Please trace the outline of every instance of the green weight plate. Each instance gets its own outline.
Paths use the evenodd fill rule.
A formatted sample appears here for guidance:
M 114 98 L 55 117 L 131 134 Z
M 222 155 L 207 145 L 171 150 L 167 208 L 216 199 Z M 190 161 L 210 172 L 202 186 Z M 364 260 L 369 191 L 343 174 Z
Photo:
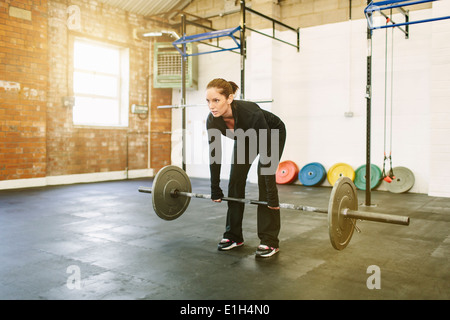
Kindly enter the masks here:
M 361 166 L 355 170 L 355 178 L 354 183 L 357 188 L 361 190 L 366 190 L 366 165 Z M 382 173 L 379 167 L 373 164 L 372 163 L 370 167 L 371 169 L 370 176 L 371 174 L 370 185 L 371 189 L 375 188 L 381 183 L 381 179 Z
M 191 192 L 191 182 L 185 171 L 177 166 L 169 165 L 159 170 L 154 179 L 152 189 L 152 198 L 154 211 L 159 217 L 165 220 L 174 220 L 181 216 L 187 208 L 190 202 L 190 197 L 173 195 L 174 190 L 185 192 Z
M 342 215 L 342 210 L 346 209 L 357 210 L 358 208 L 357 190 L 351 179 L 347 177 L 341 177 L 336 182 L 333 187 L 330 197 L 328 209 L 328 226 L 330 241 L 333 247 L 338 250 L 343 250 L 349 243 L 353 234 L 355 223 L 356 225 L 356 219 L 348 218 Z
M 415 178 L 413 172 L 407 168 L 405 167 L 396 167 L 394 168 L 393 169 L 393 173 L 395 178 L 393 178 L 391 183 L 387 183 L 385 184 L 388 190 L 389 191 L 393 193 L 403 193 L 409 191 L 413 186 L 415 182 Z

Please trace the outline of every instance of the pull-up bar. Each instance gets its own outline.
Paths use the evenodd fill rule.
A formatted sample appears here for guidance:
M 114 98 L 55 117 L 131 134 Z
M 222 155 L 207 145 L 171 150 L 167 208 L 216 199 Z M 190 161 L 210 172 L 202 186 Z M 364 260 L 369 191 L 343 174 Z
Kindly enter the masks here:
M 159 109 L 179 109 L 188 107 L 206 107 L 209 105 L 205 104 L 176 104 L 174 105 L 163 105 L 156 107 Z M 271 99 L 267 99 L 253 100 L 249 100 L 245 99 L 240 101 L 246 101 L 253 102 L 258 104 L 265 103 L 271 103 L 275 100 Z
M 250 27 L 246 26 L 246 28 L 252 31 L 262 35 L 273 39 L 288 45 L 295 47 L 299 52 L 300 48 L 300 41 L 299 28 L 294 28 L 279 21 L 263 14 L 248 7 L 244 7 L 244 13 L 245 15 L 245 11 L 255 14 L 271 22 L 272 22 L 272 35 L 267 34 Z M 297 40 L 296 44 L 291 43 L 287 41 L 277 38 L 275 32 L 276 28 L 274 27 L 277 25 L 281 26 L 296 33 L 297 37 L 296 41 Z
M 439 1 L 437 0 L 383 0 L 385 1 L 372 2 L 366 7 L 364 11 L 366 18 L 368 22 L 368 27 L 370 30 L 379 29 L 389 28 L 393 27 L 408 26 L 414 24 L 424 23 L 442 20 L 450 19 L 450 16 L 438 17 L 434 18 L 411 21 L 409 19 L 409 12 L 403 9 L 402 7 L 421 4 L 430 2 Z M 405 16 L 405 22 L 395 23 L 382 25 L 378 26 L 374 26 L 373 21 L 373 16 L 374 12 L 380 12 L 389 9 L 397 9 L 401 11 Z
M 240 49 L 240 44 L 234 35 L 234 34 L 242 29 L 239 25 L 238 27 L 221 30 L 213 31 L 208 32 L 189 36 L 184 35 L 179 39 L 173 42 L 172 44 L 183 57 L 200 55 L 203 54 L 220 52 L 225 51 L 230 51 Z M 185 44 L 189 43 L 205 41 L 206 40 L 217 39 L 222 37 L 229 37 L 233 40 L 236 45 L 235 47 L 227 48 L 219 48 L 221 49 L 205 52 L 193 53 L 189 54 L 186 52 L 186 48 Z M 183 50 L 181 50 L 178 46 L 182 44 Z
M 299 28 L 294 28 L 252 9 L 245 6 L 245 1 L 241 0 L 241 22 L 242 26 L 221 30 L 216 30 L 199 34 L 187 36 L 184 33 L 181 38 L 173 42 L 172 44 L 183 57 L 193 56 L 211 53 L 215 53 L 225 51 L 231 51 L 241 49 L 241 54 L 245 55 L 245 30 L 247 29 L 272 39 L 294 47 L 299 51 L 300 47 L 300 32 Z M 223 37 L 230 37 L 234 42 L 235 46 L 228 48 L 223 48 L 218 45 L 210 45 L 212 46 L 218 48 L 217 50 L 189 54 L 186 49 L 186 44 L 196 42 L 209 45 L 203 41 L 222 38 Z M 272 24 L 272 34 L 270 35 L 262 32 L 253 28 L 248 27 L 245 22 L 245 16 L 246 12 L 258 15 L 258 16 L 271 22 Z M 276 36 L 275 27 L 280 26 L 296 33 L 296 44 L 292 43 L 279 38 Z M 234 34 L 239 31 L 241 36 L 237 37 Z

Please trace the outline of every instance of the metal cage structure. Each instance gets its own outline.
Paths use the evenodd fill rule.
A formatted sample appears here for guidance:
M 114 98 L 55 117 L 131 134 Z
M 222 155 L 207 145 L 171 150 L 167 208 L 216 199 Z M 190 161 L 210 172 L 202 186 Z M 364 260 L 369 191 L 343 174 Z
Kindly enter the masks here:
M 182 126 L 183 137 L 182 138 L 182 156 L 183 160 L 182 165 L 183 170 L 186 170 L 185 161 L 185 139 L 184 134 L 186 127 L 186 113 L 185 109 L 186 103 L 186 68 L 187 58 L 191 56 L 212 53 L 227 51 L 241 54 L 241 64 L 240 98 L 245 101 L 245 63 L 247 51 L 246 48 L 246 32 L 249 30 L 296 48 L 299 53 L 300 49 L 300 29 L 289 26 L 277 20 L 256 11 L 245 6 L 245 0 L 240 0 L 240 11 L 241 17 L 240 26 L 223 30 L 215 30 L 210 26 L 206 26 L 195 21 L 188 21 L 185 14 L 181 14 L 181 37 L 173 42 L 172 44 L 182 57 L 181 62 L 181 71 L 182 77 L 181 96 Z M 267 34 L 247 26 L 246 21 L 246 16 L 247 12 L 258 16 L 271 22 L 272 26 L 272 34 Z M 296 33 L 296 43 L 291 43 L 276 36 L 276 27 L 279 26 Z M 205 52 L 189 52 L 187 49 L 187 44 L 201 43 L 215 48 Z M 186 35 L 186 28 L 188 24 L 197 27 L 209 30 L 208 32 L 192 35 Z M 228 48 L 220 46 L 219 39 L 226 37 L 233 39 L 233 45 Z M 216 45 L 207 41 L 216 39 Z
M 240 9 L 241 19 L 240 26 L 222 30 L 216 30 L 212 28 L 187 21 L 185 15 L 182 15 L 182 21 L 181 25 L 182 33 L 181 37 L 172 43 L 173 45 L 184 58 L 191 56 L 212 53 L 216 53 L 226 51 L 237 52 L 238 49 L 241 56 L 241 94 L 240 98 L 245 100 L 245 74 L 246 44 L 246 36 L 247 30 L 254 32 L 272 39 L 294 47 L 300 52 L 300 29 L 292 27 L 250 8 L 245 5 L 245 0 L 240 0 L 241 10 Z M 266 34 L 247 25 L 246 18 L 246 13 L 254 14 L 263 19 L 271 22 L 272 26 L 272 34 Z M 276 26 L 282 27 L 296 33 L 296 43 L 286 41 L 276 36 Z M 211 46 L 215 48 L 210 51 L 193 53 L 189 53 L 186 49 L 186 44 L 199 43 Z M 186 25 L 192 25 L 212 30 L 208 32 L 194 35 L 186 35 Z M 234 42 L 233 46 L 229 48 L 225 48 L 219 45 L 219 39 L 224 37 L 231 38 Z M 213 39 L 217 40 L 216 44 L 205 42 Z M 239 36 L 234 35 L 239 32 Z M 181 104 L 185 104 L 184 100 Z
M 405 33 L 405 38 L 409 39 L 409 26 L 413 24 L 418 24 L 450 19 L 450 16 L 437 17 L 433 18 L 417 20 L 411 20 L 410 13 L 405 7 L 438 1 L 441 0 L 385 0 L 376 2 L 368 0 L 367 2 L 367 6 L 364 11 L 367 21 L 367 47 L 368 45 L 367 56 L 366 103 L 366 177 L 370 177 L 371 157 L 370 151 L 371 145 L 371 121 L 372 87 L 372 32 L 377 29 L 396 28 Z M 371 206 L 371 196 L 370 179 L 366 179 L 365 204 L 367 206 Z M 386 18 L 386 22 L 385 25 L 375 26 L 373 18 L 376 11 Z M 392 21 L 392 14 L 393 8 L 403 14 L 405 20 L 402 22 L 397 22 Z M 389 17 L 384 11 L 389 10 Z
M 450 16 L 437 17 L 433 18 L 417 20 L 410 20 L 409 10 L 403 8 L 404 7 L 433 2 L 438 0 L 385 0 L 376 2 L 372 1 L 368 4 L 364 11 L 368 24 L 368 28 L 371 30 L 388 28 L 395 27 L 408 26 L 413 24 L 417 24 L 430 22 L 448 19 L 450 19 Z M 374 23 L 373 19 L 374 13 L 378 12 L 385 17 L 387 17 L 384 11 L 386 10 L 390 10 L 392 9 L 396 9 L 404 15 L 406 21 L 396 23 L 392 21 L 388 24 L 377 26 Z

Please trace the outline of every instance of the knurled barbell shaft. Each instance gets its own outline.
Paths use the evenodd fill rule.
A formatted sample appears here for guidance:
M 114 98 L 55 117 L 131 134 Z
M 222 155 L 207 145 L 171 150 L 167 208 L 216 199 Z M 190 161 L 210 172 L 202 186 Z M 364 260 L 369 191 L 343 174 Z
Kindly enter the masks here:
M 327 209 L 324 209 L 306 206 L 302 206 L 284 203 L 280 203 L 279 206 L 280 208 L 296 210 L 305 211 L 319 212 L 324 213 L 328 213 Z M 257 200 L 251 199 L 247 199 L 228 197 L 222 197 L 221 199 L 224 201 L 240 202 L 241 203 L 259 205 L 263 205 L 268 206 L 268 202 L 264 201 Z M 211 195 L 207 194 L 200 194 L 196 193 L 182 192 L 175 190 L 173 193 L 175 196 L 178 195 L 190 197 L 207 199 L 211 199 Z
M 304 206 L 296 205 L 285 203 L 280 203 L 279 206 L 280 208 L 287 209 L 298 210 L 303 211 L 318 212 L 327 214 L 329 210 L 325 209 L 312 207 L 308 206 Z M 268 205 L 268 202 L 264 201 L 249 199 L 236 198 L 230 197 L 222 197 L 221 200 L 224 201 L 240 202 L 241 203 L 259 205 Z M 202 194 L 189 192 L 185 192 L 176 190 L 171 190 L 171 194 L 176 197 L 177 196 L 184 196 L 194 198 L 211 199 L 211 195 L 207 194 Z M 152 190 L 149 188 L 141 187 L 138 192 L 148 193 L 152 193 Z
M 346 208 L 341 211 L 342 215 L 349 218 L 356 219 L 402 225 L 409 225 L 410 221 L 409 217 L 400 216 L 380 213 L 359 211 Z M 280 203 L 279 208 L 303 211 L 316 212 L 328 214 L 328 210 L 326 209 L 308 206 L 304 206 L 285 203 Z M 194 198 L 211 199 L 211 195 L 180 191 L 176 190 L 171 190 L 171 194 L 175 197 L 180 196 L 184 196 Z M 222 197 L 222 201 L 230 201 L 258 205 L 268 205 L 267 202 L 258 200 L 226 197 Z M 138 192 L 148 193 L 152 193 L 151 188 L 140 187 Z

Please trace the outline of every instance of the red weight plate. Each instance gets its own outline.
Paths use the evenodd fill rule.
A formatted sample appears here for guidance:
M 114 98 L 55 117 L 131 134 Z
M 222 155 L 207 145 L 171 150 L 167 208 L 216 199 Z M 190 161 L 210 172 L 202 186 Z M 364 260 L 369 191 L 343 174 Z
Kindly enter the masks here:
M 287 160 L 289 161 L 284 161 L 280 163 L 277 169 L 276 176 L 276 183 L 279 184 L 291 184 L 298 177 L 299 169 L 297 165 L 292 161 Z

